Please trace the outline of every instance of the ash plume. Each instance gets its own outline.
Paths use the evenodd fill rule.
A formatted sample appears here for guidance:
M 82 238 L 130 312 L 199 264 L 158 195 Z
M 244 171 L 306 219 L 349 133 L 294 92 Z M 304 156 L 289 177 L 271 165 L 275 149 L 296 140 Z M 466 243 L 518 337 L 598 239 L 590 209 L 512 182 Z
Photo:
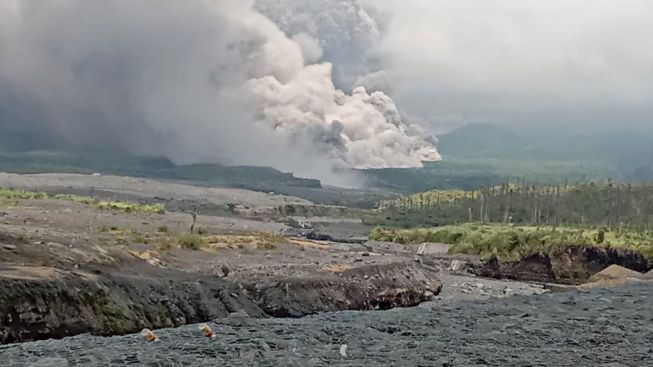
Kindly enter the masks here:
M 368 33 L 359 33 L 352 25 L 350 35 L 364 39 L 363 34 L 373 35 L 357 49 L 362 53 L 347 64 L 341 50 L 319 38 L 319 33 L 299 27 L 293 32 L 283 30 L 250 1 L 222 0 L 110 0 L 99 2 L 83 0 L 42 1 L 36 0 L 4 0 L 0 6 L 0 132 L 36 133 L 47 138 L 52 145 L 82 148 L 102 148 L 139 154 L 165 155 L 180 163 L 216 161 L 221 163 L 266 165 L 338 183 L 330 172 L 344 168 L 416 167 L 424 161 L 440 159 L 434 144 L 416 128 L 405 123 L 393 100 L 381 91 L 368 92 L 351 81 L 377 69 L 369 68 L 370 46 L 376 37 L 372 19 L 362 26 Z M 337 88 L 334 79 L 342 86 L 352 87 L 352 93 Z M 343 62 L 335 66 L 340 76 L 334 78 L 333 63 Z

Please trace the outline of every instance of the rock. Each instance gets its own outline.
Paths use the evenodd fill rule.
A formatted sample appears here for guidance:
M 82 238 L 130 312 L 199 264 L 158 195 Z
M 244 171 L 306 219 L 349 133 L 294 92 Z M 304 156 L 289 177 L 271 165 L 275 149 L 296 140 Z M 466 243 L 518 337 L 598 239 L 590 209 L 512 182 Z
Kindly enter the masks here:
M 6 250 L 11 251 L 17 250 L 17 246 L 16 245 L 4 244 L 3 243 L 2 248 Z
M 548 283 L 575 284 L 581 284 L 587 281 L 590 277 L 611 265 L 617 265 L 640 272 L 648 271 L 648 261 L 644 256 L 636 252 L 621 249 L 580 246 L 570 246 L 563 250 L 549 254 L 536 254 L 525 257 L 517 261 L 501 261 L 495 257 L 491 258 L 480 265 L 473 266 L 471 270 L 476 275 L 500 279 L 509 279 L 525 281 L 534 281 Z
M 647 273 L 643 275 L 643 279 L 652 280 L 653 280 L 653 270 L 652 270 Z
M 314 231 L 310 231 L 306 236 L 307 239 L 318 241 L 333 241 L 333 237 L 331 235 L 319 233 L 318 233 Z
M 342 346 L 341 344 L 339 351 L 340 355 L 342 358 L 346 358 L 348 357 L 347 352 L 348 347 L 347 344 L 343 344 Z
M 463 270 L 466 265 L 466 263 L 460 260 L 453 260 L 450 267 L 450 270 L 454 272 L 459 272 Z
M 244 310 L 242 309 L 236 312 L 230 312 L 228 316 L 230 318 L 248 318 L 252 317 Z
M 597 273 L 611 265 L 617 265 L 640 272 L 644 272 L 648 270 L 648 261 L 644 256 L 637 252 L 622 249 L 578 246 L 574 246 L 568 248 L 561 252 L 552 254 L 551 259 L 552 267 L 558 282 L 572 284 L 581 283 L 587 281 L 589 277 Z
M 225 277 L 226 278 L 229 274 L 230 273 L 230 269 L 227 265 L 223 265 L 221 268 L 221 273 L 222 271 L 223 277 Z
M 634 282 L 642 281 L 644 278 L 644 274 L 616 265 L 612 265 L 589 278 L 589 282 L 582 285 L 583 288 L 604 288 L 618 286 Z
M 603 279 L 598 281 L 590 282 L 580 285 L 581 288 L 593 289 L 594 288 L 608 288 L 620 286 L 636 282 L 643 281 L 642 279 L 636 278 L 614 278 L 610 279 Z
M 589 282 L 594 282 L 602 280 L 611 279 L 638 278 L 642 278 L 644 276 L 643 274 L 623 267 L 618 265 L 610 265 L 610 266 L 589 278 Z
M 440 255 L 447 254 L 450 249 L 452 245 L 436 243 L 423 243 L 418 246 L 417 253 L 419 255 Z
M 553 271 L 549 257 L 546 255 L 535 254 L 514 262 L 504 262 L 495 257 L 491 258 L 483 264 L 473 269 L 475 274 L 481 276 L 499 279 L 511 279 L 525 281 L 555 282 L 556 277 Z
M 288 226 L 295 229 L 303 229 L 303 226 L 295 219 L 291 217 L 286 217 L 283 222 Z
M 383 310 L 398 307 L 412 307 L 431 300 L 433 296 L 439 294 L 443 284 L 436 278 L 436 273 L 417 264 L 392 263 L 381 265 L 367 265 L 334 273 L 323 273 L 308 277 L 283 278 L 272 281 L 251 283 L 250 287 L 257 304 L 268 314 L 275 317 L 300 317 L 323 312 L 350 310 Z
M 443 287 L 443 283 L 441 281 L 437 280 L 438 281 L 431 281 L 428 285 L 428 289 L 435 295 L 439 294 L 441 291 Z
M 129 268 L 114 271 L 104 270 L 102 277 L 82 272 L 71 273 L 54 269 L 56 277 L 14 276 L 0 275 L 0 344 L 63 337 L 86 333 L 101 335 L 119 335 L 138 332 L 144 328 L 154 329 L 180 326 L 189 323 L 200 323 L 227 316 L 242 309 L 253 317 L 266 317 L 265 313 L 255 304 L 245 297 L 231 298 L 229 294 L 238 292 L 238 287 L 234 284 L 218 278 L 157 269 L 157 276 L 143 277 L 140 272 L 146 272 L 149 265 L 140 263 L 138 273 L 132 274 Z

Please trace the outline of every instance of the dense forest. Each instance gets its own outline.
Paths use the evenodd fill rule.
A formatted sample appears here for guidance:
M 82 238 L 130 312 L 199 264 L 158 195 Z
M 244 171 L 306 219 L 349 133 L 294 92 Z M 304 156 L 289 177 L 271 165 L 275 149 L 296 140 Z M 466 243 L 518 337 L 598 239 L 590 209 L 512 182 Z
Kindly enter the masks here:
M 372 224 L 409 228 L 414 227 L 429 227 L 470 222 L 533 225 L 603 226 L 607 228 L 629 227 L 649 230 L 653 228 L 653 184 L 617 184 L 612 182 L 596 183 L 564 184 L 553 186 L 541 186 L 518 181 L 472 191 L 451 190 L 447 191 L 434 191 L 403 197 L 396 200 L 381 202 L 377 211 L 364 220 Z

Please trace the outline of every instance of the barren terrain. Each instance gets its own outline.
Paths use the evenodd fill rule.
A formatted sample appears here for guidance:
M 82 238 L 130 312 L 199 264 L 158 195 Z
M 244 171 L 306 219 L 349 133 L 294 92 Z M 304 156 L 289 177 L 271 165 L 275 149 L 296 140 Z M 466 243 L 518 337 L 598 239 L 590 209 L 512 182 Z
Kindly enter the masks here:
M 346 310 L 374 310 L 414 306 L 431 301 L 486 298 L 545 292 L 542 285 L 480 279 L 466 275 L 465 269 L 478 259 L 446 255 L 446 246 L 432 244 L 422 248 L 379 242 L 345 243 L 312 240 L 301 236 L 309 227 L 328 238 L 364 239 L 369 228 L 351 217 L 287 218 L 274 208 L 287 204 L 313 206 L 310 202 L 286 196 L 229 189 L 201 188 L 175 183 L 97 175 L 3 175 L 0 182 L 11 188 L 100 197 L 105 200 L 126 200 L 141 204 L 163 203 L 167 210 L 163 212 L 141 212 L 137 210 L 101 209 L 97 205 L 50 196 L 38 199 L 1 199 L 0 204 L 0 286 L 5 327 L 0 336 L 5 343 L 68 336 L 86 332 L 107 335 L 135 332 L 144 327 L 171 327 L 225 317 L 235 313 L 255 317 L 300 317 L 324 312 Z M 197 214 L 195 225 L 191 213 Z M 233 210 L 232 204 L 244 209 Z

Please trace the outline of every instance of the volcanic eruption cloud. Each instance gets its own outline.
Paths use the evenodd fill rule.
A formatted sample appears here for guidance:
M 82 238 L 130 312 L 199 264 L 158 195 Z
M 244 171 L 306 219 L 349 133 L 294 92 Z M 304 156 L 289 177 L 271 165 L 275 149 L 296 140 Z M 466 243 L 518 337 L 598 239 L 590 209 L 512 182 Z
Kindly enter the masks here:
M 369 82 L 384 72 L 372 49 L 381 36 L 381 25 L 354 0 L 314 2 L 299 0 L 286 1 L 200 0 L 58 0 L 3 0 L 0 4 L 0 131 L 37 133 L 59 146 L 110 149 L 137 154 L 165 155 L 179 163 L 206 162 L 267 165 L 334 182 L 332 171 L 349 168 L 418 167 L 424 162 L 441 159 L 431 139 L 407 121 L 389 96 Z

